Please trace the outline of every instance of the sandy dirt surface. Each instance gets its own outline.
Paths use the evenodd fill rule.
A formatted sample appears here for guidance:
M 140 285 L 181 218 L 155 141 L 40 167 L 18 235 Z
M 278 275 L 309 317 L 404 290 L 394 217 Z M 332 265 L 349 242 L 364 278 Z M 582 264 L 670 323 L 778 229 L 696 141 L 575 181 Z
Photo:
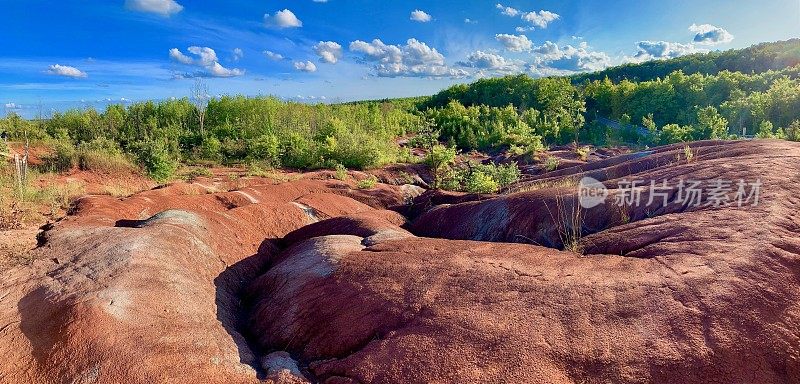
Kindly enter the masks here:
M 26 264 L 32 262 L 31 257 L 31 251 L 36 247 L 37 243 L 36 239 L 39 229 L 35 228 L 5 230 L 0 232 L 0 271 L 15 265 Z

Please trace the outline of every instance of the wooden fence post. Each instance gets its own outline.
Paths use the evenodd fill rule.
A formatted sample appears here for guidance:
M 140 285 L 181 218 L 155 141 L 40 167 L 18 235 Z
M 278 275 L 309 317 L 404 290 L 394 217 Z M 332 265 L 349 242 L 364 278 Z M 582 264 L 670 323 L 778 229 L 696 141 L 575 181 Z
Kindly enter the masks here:
M 27 136 L 27 130 L 25 134 L 26 139 L 25 140 L 24 155 L 22 161 L 21 185 L 27 185 L 28 157 L 29 159 L 29 142 Z
M 21 161 L 19 155 L 15 153 L 14 155 L 15 171 L 15 179 L 17 186 L 17 190 L 20 196 L 20 200 L 22 197 L 22 192 L 21 165 Z

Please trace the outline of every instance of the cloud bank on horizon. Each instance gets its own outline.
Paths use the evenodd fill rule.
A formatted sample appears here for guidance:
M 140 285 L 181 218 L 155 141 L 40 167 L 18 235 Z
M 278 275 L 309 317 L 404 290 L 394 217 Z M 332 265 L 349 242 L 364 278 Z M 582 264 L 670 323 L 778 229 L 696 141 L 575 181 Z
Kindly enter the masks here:
M 138 99 L 178 97 L 188 78 L 206 78 L 220 94 L 228 93 L 293 95 L 314 92 L 330 100 L 404 96 L 429 93 L 454 83 L 485 77 L 524 73 L 533 76 L 565 75 L 600 70 L 614 65 L 672 58 L 699 52 L 740 47 L 765 39 L 761 36 L 748 36 L 747 22 L 753 18 L 744 8 L 725 12 L 709 4 L 686 10 L 685 15 L 657 23 L 645 19 L 661 6 L 656 1 L 642 2 L 641 9 L 608 11 L 608 4 L 599 0 L 575 5 L 545 0 L 535 9 L 516 3 L 476 2 L 464 3 L 447 1 L 425 4 L 410 2 L 375 2 L 370 8 L 365 1 L 314 0 L 284 1 L 277 5 L 241 3 L 239 7 L 185 0 L 128 0 L 104 2 L 102 6 L 76 5 L 71 8 L 85 7 L 83 20 L 64 20 L 56 5 L 45 18 L 53 22 L 37 24 L 38 33 L 52 36 L 47 55 L 36 54 L 36 47 L 29 49 L 32 38 L 25 38 L 31 16 L 23 5 L 14 5 L 0 20 L 21 34 L 0 57 L 0 67 L 6 68 L 0 82 L 9 100 L 0 100 L 8 109 L 19 110 L 34 97 L 66 101 Z M 775 41 L 793 33 L 790 26 L 785 32 L 773 33 Z

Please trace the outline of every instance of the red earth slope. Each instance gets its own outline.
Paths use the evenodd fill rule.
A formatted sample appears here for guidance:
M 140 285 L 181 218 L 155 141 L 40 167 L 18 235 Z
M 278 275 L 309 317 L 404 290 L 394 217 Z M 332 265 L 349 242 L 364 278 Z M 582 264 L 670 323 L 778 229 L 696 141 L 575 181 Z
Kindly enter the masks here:
M 217 383 L 280 382 L 371 383 L 401 382 L 682 383 L 800 383 L 800 159 L 800 145 L 779 141 L 693 143 L 693 158 L 687 162 L 682 146 L 663 147 L 544 174 L 517 188 L 521 193 L 493 197 L 426 194 L 401 212 L 414 212 L 412 222 L 386 208 L 404 204 L 410 197 L 403 188 L 384 186 L 368 191 L 352 190 L 340 182 L 303 180 L 274 185 L 251 185 L 234 192 L 215 191 L 213 185 L 178 184 L 120 199 L 94 197 L 82 200 L 72 215 L 43 232 L 35 264 L 5 271 L 0 287 L 0 382 L 48 382 L 204 382 Z M 760 204 L 686 207 L 671 194 L 665 207 L 618 208 L 610 202 L 623 191 L 616 185 L 622 179 L 762 180 Z M 606 204 L 577 211 L 576 181 L 585 175 L 598 179 L 611 189 Z M 643 200 L 651 193 L 649 185 L 641 189 Z

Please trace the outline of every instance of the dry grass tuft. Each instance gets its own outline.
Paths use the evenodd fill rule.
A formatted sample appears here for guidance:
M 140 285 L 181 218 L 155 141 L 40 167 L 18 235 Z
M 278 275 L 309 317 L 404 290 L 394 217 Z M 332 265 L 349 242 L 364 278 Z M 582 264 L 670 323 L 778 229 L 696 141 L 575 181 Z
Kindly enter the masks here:
M 538 180 L 518 183 L 509 186 L 504 192 L 504 194 L 509 194 L 534 191 L 552 188 L 577 188 L 579 184 L 579 179 L 572 177 L 564 177 L 566 178 Z
M 570 196 L 560 195 L 556 197 L 554 211 L 545 203 L 545 207 L 550 215 L 553 224 L 563 250 L 580 254 L 584 251 L 581 242 L 584 224 L 583 215 L 583 211 L 578 201 L 577 196 Z
M 141 189 L 137 187 L 121 181 L 112 181 L 103 186 L 103 194 L 117 198 L 123 198 L 128 197 L 136 193 L 141 191 Z
M 85 184 L 79 181 L 57 182 L 54 175 L 42 175 L 33 170 L 29 170 L 28 180 L 20 189 L 13 181 L 14 176 L 12 168 L 2 164 L 0 168 L 0 229 L 7 229 L 22 228 L 28 225 L 42 224 L 48 220 L 58 218 L 68 210 L 74 201 L 85 194 L 86 188 Z

